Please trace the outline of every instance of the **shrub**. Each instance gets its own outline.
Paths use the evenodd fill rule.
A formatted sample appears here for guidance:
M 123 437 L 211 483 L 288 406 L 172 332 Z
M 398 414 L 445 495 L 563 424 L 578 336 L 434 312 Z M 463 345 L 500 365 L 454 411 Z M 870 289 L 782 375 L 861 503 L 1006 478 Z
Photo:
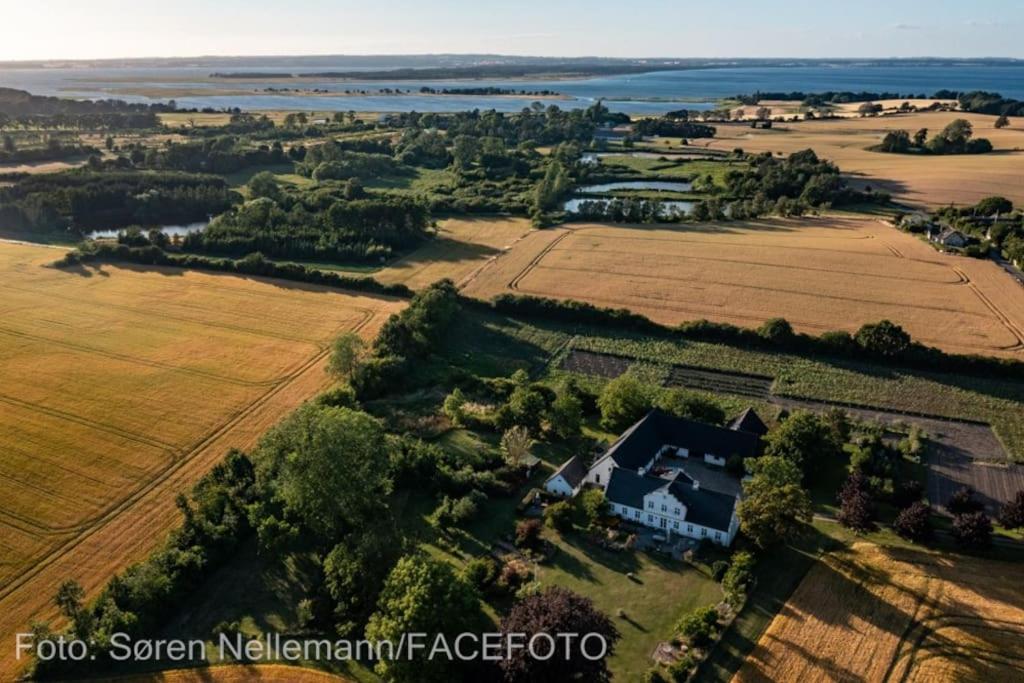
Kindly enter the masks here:
M 954 515 L 960 515 L 979 512 L 984 509 L 982 503 L 975 498 L 975 491 L 969 487 L 962 487 L 951 496 L 946 506 L 947 510 Z
M 838 516 L 838 520 L 842 525 L 857 531 L 867 531 L 873 528 L 873 508 L 867 478 L 860 472 L 855 470 L 849 476 L 839 493 L 840 510 Z
M 499 568 L 497 563 L 492 557 L 486 556 L 475 558 L 466 564 L 463 570 L 463 578 L 472 585 L 481 591 L 494 583 L 498 577 L 499 573 Z
M 1002 526 L 1008 529 L 1015 529 L 1024 527 L 1024 490 L 1020 490 L 1016 494 L 1012 500 L 1003 505 L 1000 512 L 999 521 Z
M 734 554 L 728 568 L 722 577 L 722 588 L 732 603 L 738 602 L 738 598 L 746 593 L 754 579 L 753 570 L 755 563 L 755 558 L 750 552 L 740 551 Z
M 606 503 L 604 494 L 600 489 L 592 488 L 587 488 L 576 497 L 579 507 L 588 526 L 596 525 L 604 515 L 606 510 Z
M 348 384 L 339 384 L 327 390 L 316 397 L 316 402 L 321 405 L 333 407 L 352 408 L 359 408 L 354 389 Z
M 992 526 L 991 520 L 983 511 L 960 514 L 954 518 L 952 533 L 955 539 L 960 545 L 966 548 L 979 549 L 987 547 L 991 544 Z
M 896 488 L 893 494 L 893 502 L 896 507 L 902 510 L 921 500 L 924 493 L 924 488 L 921 482 L 915 479 L 902 482 Z
M 691 643 L 696 646 L 700 646 L 709 643 L 714 635 L 718 619 L 717 610 L 711 606 L 696 609 L 682 618 L 675 629 Z
M 713 563 L 711 567 L 711 572 L 712 578 L 716 581 L 721 581 L 729 568 L 729 562 L 722 560 L 718 560 Z
M 445 416 L 456 426 L 462 426 L 465 421 L 465 407 L 466 399 L 463 393 L 459 388 L 455 388 L 445 399 L 443 405 L 442 410 Z
M 515 543 L 516 547 L 534 549 L 540 546 L 542 526 L 540 519 L 527 519 L 517 523 L 515 531 Z
M 931 514 L 931 507 L 922 501 L 918 500 L 899 512 L 894 522 L 893 527 L 897 534 L 902 537 L 915 542 L 921 542 L 929 539 L 932 534 L 932 528 L 930 520 Z
M 571 505 L 566 501 L 559 501 L 548 506 L 544 512 L 545 524 L 549 527 L 561 531 L 567 531 L 571 529 L 572 525 L 572 518 L 573 514 Z

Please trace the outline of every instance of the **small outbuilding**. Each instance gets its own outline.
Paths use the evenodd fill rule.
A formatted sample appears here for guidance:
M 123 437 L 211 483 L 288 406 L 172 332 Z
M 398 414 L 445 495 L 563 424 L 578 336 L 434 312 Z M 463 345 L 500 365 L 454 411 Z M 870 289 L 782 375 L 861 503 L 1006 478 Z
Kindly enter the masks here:
M 571 497 L 578 493 L 587 475 L 587 469 L 578 454 L 567 461 L 547 480 L 544 487 L 547 492 L 562 497 Z

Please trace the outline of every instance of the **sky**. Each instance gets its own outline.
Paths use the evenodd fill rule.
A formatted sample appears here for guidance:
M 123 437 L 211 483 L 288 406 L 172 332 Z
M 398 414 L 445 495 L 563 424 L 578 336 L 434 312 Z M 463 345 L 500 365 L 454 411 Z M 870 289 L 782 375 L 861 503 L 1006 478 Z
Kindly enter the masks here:
M 263 55 L 488 53 L 519 55 L 640 57 L 1024 57 L 1024 3 L 1020 0 L 734 0 L 691 3 L 681 0 L 391 0 L 382 2 L 339 0 L 134 0 L 0 0 L 0 60 L 79 59 L 216 55 Z

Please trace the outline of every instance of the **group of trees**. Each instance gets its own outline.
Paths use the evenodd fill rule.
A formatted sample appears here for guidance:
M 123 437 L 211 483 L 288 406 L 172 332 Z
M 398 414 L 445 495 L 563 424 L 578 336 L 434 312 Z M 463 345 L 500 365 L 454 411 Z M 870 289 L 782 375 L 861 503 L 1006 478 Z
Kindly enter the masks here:
M 75 170 L 60 173 L 28 176 L 10 186 L 0 188 L 0 223 L 9 228 L 38 232 L 69 231 L 76 235 L 91 229 L 125 227 L 131 225 L 154 225 L 197 222 L 228 209 L 238 198 L 223 179 L 215 176 L 168 172 L 143 174 L 127 172 L 94 172 L 90 170 Z
M 965 119 L 956 119 L 929 140 L 927 139 L 928 129 L 921 129 L 912 136 L 905 130 L 888 131 L 879 147 L 879 151 L 893 153 L 956 154 L 978 154 L 991 152 L 993 148 L 990 142 L 984 138 L 973 138 L 973 125 Z
M 750 168 L 743 171 L 730 169 L 725 178 L 727 192 L 734 197 L 749 197 L 764 196 L 767 200 L 777 201 L 784 197 L 791 200 L 796 200 L 810 207 L 836 205 L 849 201 L 866 199 L 862 194 L 850 191 L 842 179 L 836 166 L 828 161 L 820 160 L 811 149 L 794 153 L 782 159 L 773 157 L 769 152 L 751 158 Z
M 74 141 L 65 141 L 58 137 L 50 137 L 43 145 L 19 146 L 12 135 L 4 135 L 0 147 L 0 163 L 25 163 L 65 159 L 100 153 L 99 150 L 94 147 Z
M 165 146 L 144 148 L 140 145 L 123 150 L 135 166 L 151 169 L 173 170 L 219 174 L 229 174 L 248 167 L 285 163 L 291 160 L 284 150 L 280 140 L 270 144 L 253 144 L 235 135 L 229 134 L 181 143 L 170 141 Z
M 359 192 L 351 187 L 285 192 L 270 178 L 263 182 L 256 182 L 256 186 L 261 195 L 219 216 L 202 232 L 189 234 L 182 245 L 185 250 L 232 256 L 258 252 L 271 257 L 306 259 L 353 260 L 379 260 L 389 257 L 395 249 L 409 248 L 426 238 L 430 215 L 425 206 L 411 198 L 392 195 L 380 195 L 358 198 Z
M 1024 116 L 1024 101 L 1003 97 L 998 93 L 983 91 L 958 92 L 950 91 L 943 91 L 943 94 L 958 100 L 960 107 L 964 111 L 1005 117 L 1014 116 Z

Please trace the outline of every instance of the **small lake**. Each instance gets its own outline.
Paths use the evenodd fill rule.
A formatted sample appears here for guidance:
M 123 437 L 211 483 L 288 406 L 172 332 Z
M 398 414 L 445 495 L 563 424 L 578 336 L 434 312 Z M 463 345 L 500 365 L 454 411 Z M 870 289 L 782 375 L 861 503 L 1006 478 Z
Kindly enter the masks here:
M 601 194 L 619 190 L 642 190 L 676 192 L 688 192 L 692 190 L 692 183 L 679 181 L 622 181 L 609 183 L 580 186 L 575 191 L 580 194 Z
M 192 233 L 201 232 L 209 225 L 209 221 L 203 221 L 182 225 L 170 225 L 152 229 L 158 229 L 164 234 L 170 237 L 178 236 L 181 237 Z M 116 237 L 126 229 L 118 229 L 98 230 L 85 234 L 88 239 L 112 239 Z M 142 229 L 143 234 L 148 233 L 150 229 Z
M 667 217 L 677 214 L 685 214 L 690 212 L 693 208 L 695 202 L 682 200 L 650 200 L 656 202 L 659 206 L 659 211 L 660 215 Z M 593 202 L 605 204 L 610 200 L 592 199 L 575 197 L 565 201 L 563 205 L 563 210 L 567 213 L 578 213 L 580 205 L 584 202 Z

